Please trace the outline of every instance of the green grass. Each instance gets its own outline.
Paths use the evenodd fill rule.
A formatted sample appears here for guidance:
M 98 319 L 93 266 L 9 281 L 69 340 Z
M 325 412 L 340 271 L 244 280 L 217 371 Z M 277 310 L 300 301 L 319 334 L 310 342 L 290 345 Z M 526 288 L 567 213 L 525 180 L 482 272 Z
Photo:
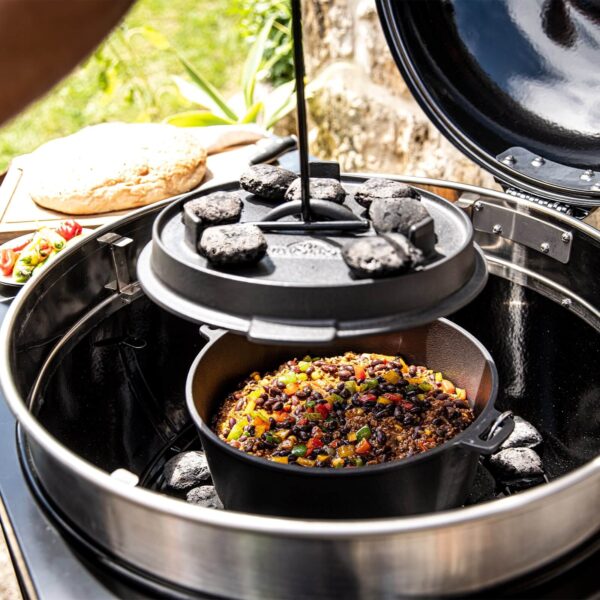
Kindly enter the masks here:
M 87 125 L 114 120 L 128 121 L 159 121 L 169 114 L 189 107 L 186 101 L 180 97 L 171 81 L 171 74 L 182 74 L 181 65 L 169 51 L 158 51 L 140 36 L 127 37 L 127 32 L 134 28 L 147 25 L 161 31 L 203 75 L 225 93 L 234 93 L 248 48 L 240 31 L 241 17 L 235 0 L 139 0 L 120 27 L 116 29 L 95 54 L 58 85 L 46 96 L 32 105 L 12 121 L 0 129 L 0 172 L 4 171 L 13 157 L 29 152 L 47 140 L 72 133 Z

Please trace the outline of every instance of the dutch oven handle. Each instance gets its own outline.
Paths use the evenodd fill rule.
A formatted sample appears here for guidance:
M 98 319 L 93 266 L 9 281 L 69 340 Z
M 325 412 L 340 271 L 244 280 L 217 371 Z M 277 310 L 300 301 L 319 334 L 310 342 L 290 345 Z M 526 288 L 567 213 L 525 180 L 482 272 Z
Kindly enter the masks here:
M 493 414 L 494 420 L 484 440 L 480 437 L 476 437 L 460 441 L 461 445 L 485 455 L 491 454 L 497 451 L 503 442 L 507 439 L 514 429 L 513 411 L 506 411 L 501 413 L 495 409 Z
M 210 326 L 206 324 L 202 324 L 199 329 L 200 335 L 205 338 L 207 342 L 211 342 L 215 341 L 226 333 L 228 332 L 223 329 Z

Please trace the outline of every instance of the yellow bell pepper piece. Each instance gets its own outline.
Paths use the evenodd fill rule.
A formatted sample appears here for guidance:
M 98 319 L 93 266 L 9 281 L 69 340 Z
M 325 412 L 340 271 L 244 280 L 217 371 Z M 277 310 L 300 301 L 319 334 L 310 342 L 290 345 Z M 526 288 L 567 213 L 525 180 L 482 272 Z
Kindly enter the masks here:
M 393 371 L 387 371 L 383 376 L 385 380 L 389 383 L 394 384 L 398 383 L 400 379 L 400 376 L 397 372 Z
M 304 457 L 299 457 L 296 462 L 302 466 L 308 467 L 312 467 L 315 466 L 315 461 L 310 459 L 302 458 Z
M 338 457 L 342 458 L 346 458 L 354 455 L 355 451 L 354 446 L 348 445 L 344 446 L 340 446 L 337 450 L 337 453 Z
M 356 441 L 357 437 L 356 433 L 354 432 L 349 432 L 347 436 L 348 441 L 352 442 Z
M 287 464 L 289 463 L 288 458 L 287 456 L 273 456 L 269 458 L 271 461 L 283 464 Z
M 452 394 L 456 392 L 454 384 L 450 381 L 449 380 L 443 379 L 441 383 L 442 383 L 442 388 L 443 392 L 450 394 Z

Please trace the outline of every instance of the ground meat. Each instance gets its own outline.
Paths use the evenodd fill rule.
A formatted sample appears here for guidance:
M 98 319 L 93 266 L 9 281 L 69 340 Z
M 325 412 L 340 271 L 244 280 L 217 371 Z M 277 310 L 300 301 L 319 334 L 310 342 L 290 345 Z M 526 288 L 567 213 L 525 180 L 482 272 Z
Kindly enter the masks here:
M 406 364 L 401 357 L 375 354 L 348 354 L 328 358 L 310 357 L 290 360 L 275 371 L 264 376 L 254 373 L 226 398 L 213 420 L 213 429 L 221 439 L 241 451 L 277 462 L 308 467 L 354 467 L 381 463 L 408 457 L 431 449 L 454 437 L 474 421 L 474 416 L 464 391 L 426 367 Z

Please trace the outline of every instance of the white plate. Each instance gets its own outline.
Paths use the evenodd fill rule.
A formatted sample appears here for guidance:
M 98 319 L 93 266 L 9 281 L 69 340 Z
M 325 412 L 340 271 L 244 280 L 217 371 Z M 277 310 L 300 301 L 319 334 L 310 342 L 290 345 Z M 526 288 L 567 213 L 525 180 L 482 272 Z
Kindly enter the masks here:
M 16 246 L 20 246 L 28 240 L 32 239 L 35 232 L 32 232 L 13 239 L 0 245 L 0 250 L 10 249 Z M 86 237 L 86 235 L 94 230 L 87 228 L 83 228 L 81 234 L 69 240 L 63 249 L 54 256 L 60 255 L 63 250 L 70 247 Z M 16 282 L 13 278 L 12 274 L 9 276 L 5 276 L 0 271 L 0 284 L 18 287 L 24 286 L 26 282 L 22 283 Z M 35 274 L 35 269 L 33 273 Z

